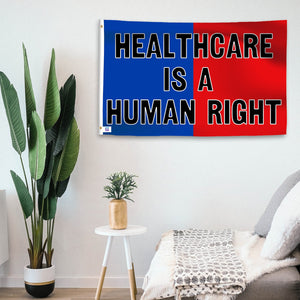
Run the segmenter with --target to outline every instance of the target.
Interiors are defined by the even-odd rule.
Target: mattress
[[[237,297],[236,300],[300,300],[300,275],[298,271],[295,267],[288,267],[278,271],[268,274],[263,275],[262,277],[249,284],[244,292]],[[174,297],[170,297],[168,298],[164,298],[164,300],[174,300]],[[192,300],[192,298],[184,298],[181,300]]]
[[[236,297],[237,300],[300,300],[300,276],[296,266],[300,266],[300,252],[296,251],[291,256],[281,260],[268,260],[260,256],[261,249],[264,243],[264,239],[247,232],[236,231],[235,235],[234,244],[235,249],[239,257],[243,263],[246,271],[246,288],[244,292]],[[158,248],[152,260],[149,270],[145,276],[143,288],[145,290],[140,300],[145,300],[164,299],[173,300],[175,293],[174,279],[175,257],[173,253],[173,238],[170,232],[163,235]],[[213,295],[198,298],[202,299],[207,298],[216,300],[219,297]],[[225,296],[221,298],[228,299],[230,298]]]

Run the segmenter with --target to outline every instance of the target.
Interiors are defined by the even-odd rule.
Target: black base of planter
[[[52,283],[44,285],[32,285],[25,283],[25,287],[28,294],[36,298],[44,298],[50,295],[53,291],[55,286],[55,282]]]

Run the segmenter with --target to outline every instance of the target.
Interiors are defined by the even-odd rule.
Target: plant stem
[[[34,182],[32,178],[31,179],[32,193],[33,205],[33,209],[34,223],[36,227],[36,206],[35,191]]]
[[[35,208],[36,204],[35,197],[33,181],[32,177],[31,179],[32,192],[33,204],[33,208],[34,206],[33,213],[33,217],[31,217],[32,235],[33,241],[33,245],[34,249],[36,249],[37,237],[37,229],[36,216],[36,212]]]
[[[49,220],[49,201],[47,201],[47,243],[46,258],[47,266],[50,267],[51,265],[51,258],[50,260],[51,253],[51,249],[49,251],[49,248],[51,248],[51,241],[50,230],[51,224],[51,220]]]
[[[54,229],[55,220],[55,216],[52,220],[52,224],[51,235],[51,244],[52,246],[52,241]]]
[[[29,232],[27,222],[24,214],[23,212],[25,226],[26,230],[27,238],[28,238],[29,248],[33,247],[32,246],[32,242],[29,235]]]
[[[52,248],[52,244],[54,228],[55,221],[55,217],[51,220],[50,221],[50,240],[48,240],[48,247],[49,263],[49,268],[52,264],[52,253],[53,255]]]
[[[30,239],[29,231],[28,226],[25,216],[23,212],[25,226],[26,230],[27,237],[29,245],[29,247],[32,251],[33,243],[34,241]],[[24,176],[26,184],[27,190],[29,191],[28,181],[27,178],[23,161],[22,156],[21,154],[19,155],[21,163]],[[30,217],[31,221],[32,237],[34,240],[33,223],[32,214]],[[30,257],[30,261],[32,261],[31,259]],[[28,136],[27,137],[28,139]]]
[[[23,172],[25,179],[26,185],[29,192],[29,188],[26,174],[23,161],[22,156],[21,154],[19,155],[22,167]]]
[[[48,247],[50,239],[50,223],[49,225],[50,221],[51,220],[47,220],[47,253],[49,248],[50,247]]]
[[[40,220],[44,219],[43,218],[44,212],[44,202],[45,200],[43,196],[42,205],[41,212],[39,218],[40,216]]]

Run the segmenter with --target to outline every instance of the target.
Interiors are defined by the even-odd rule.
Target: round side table
[[[128,225],[127,229],[119,230],[114,230],[108,226],[103,226],[95,228],[95,233],[99,235],[107,236],[107,243],[102,265],[102,268],[98,284],[96,293],[95,300],[99,300],[100,298],[105,276],[107,267],[108,260],[112,243],[114,237],[123,237],[124,246],[127,266],[130,284],[130,290],[131,300],[136,300],[136,296],[137,292],[133,261],[130,247],[130,243],[129,236],[139,235],[144,233],[147,231],[147,227],[136,225]]]

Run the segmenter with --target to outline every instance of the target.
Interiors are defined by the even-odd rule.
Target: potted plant
[[[110,185],[105,186],[104,189],[107,193],[104,197],[108,199],[112,199],[109,204],[109,224],[112,229],[120,230],[127,228],[127,202],[124,200],[128,200],[134,202],[129,196],[137,186],[137,185],[134,179],[137,175],[131,175],[125,172],[117,172],[112,174],[108,177],[106,179],[110,181]]]
[[[23,179],[12,170],[11,175],[16,189],[23,213],[28,245],[29,265],[24,267],[24,279],[27,292],[36,297],[46,297],[54,290],[55,269],[52,260],[54,250],[52,245],[57,201],[64,193],[67,187],[70,176],[75,166],[78,157],[80,134],[74,115],[76,87],[75,77],[71,75],[61,89],[58,88],[55,67],[55,51],[52,51],[46,94],[44,114],[44,121],[42,122],[36,110],[36,105],[31,80],[26,50],[23,44],[25,92],[26,112],[27,119],[24,127],[21,115],[19,102],[16,90],[4,73],[0,71],[0,84],[2,96],[10,129],[12,144],[19,156],[23,173]],[[29,167],[27,173],[23,160],[23,153],[28,145]]]

